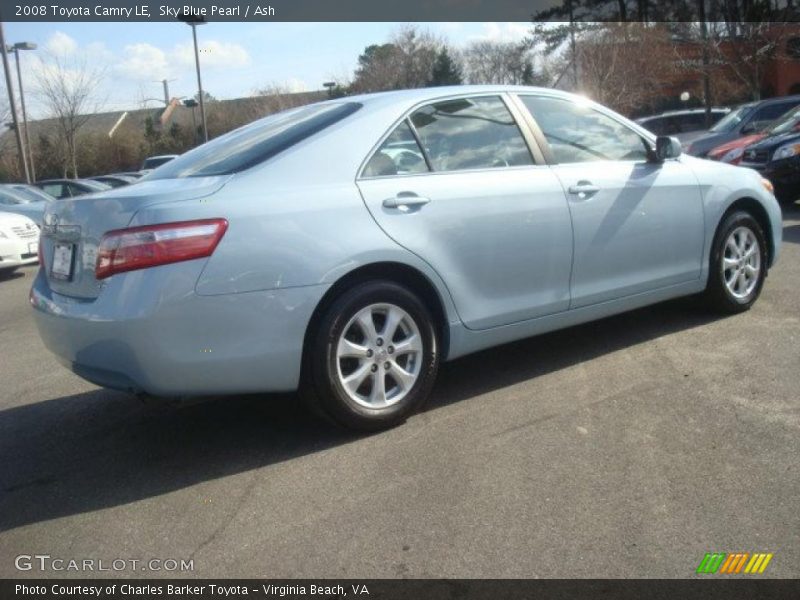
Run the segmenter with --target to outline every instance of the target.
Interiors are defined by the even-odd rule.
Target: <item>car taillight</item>
[[[97,279],[105,279],[113,274],[210,256],[227,230],[228,222],[224,219],[209,219],[144,226],[111,231],[103,235],[98,252],[95,273]]]

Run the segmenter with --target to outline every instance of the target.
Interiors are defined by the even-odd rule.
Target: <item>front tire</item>
[[[736,211],[727,216],[718,229],[711,251],[709,279],[705,297],[711,307],[720,312],[732,314],[748,310],[755,302],[760,295],[767,272],[768,258],[766,241],[762,228],[752,215],[744,211]]]
[[[365,431],[381,430],[400,424],[421,407],[431,391],[438,368],[439,359],[436,332],[430,312],[413,292],[391,281],[373,281],[360,284],[338,297],[324,314],[308,349],[305,371],[301,391],[316,412],[345,427]]]

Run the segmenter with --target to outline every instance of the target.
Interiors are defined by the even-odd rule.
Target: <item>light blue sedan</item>
[[[0,187],[0,211],[20,214],[28,217],[41,227],[45,209],[49,203],[53,198],[44,192],[33,186],[22,184],[2,184]]]
[[[299,390],[319,413],[348,428],[377,429],[396,425],[421,406],[431,391],[440,362],[493,346],[677,297],[701,293],[714,308],[730,313],[746,310],[756,301],[781,245],[781,214],[770,184],[754,171],[684,156],[674,138],[656,138],[638,125],[582,97],[545,89],[507,86],[468,86],[392,92],[339,99],[278,113],[216,139],[160,167],[135,186],[51,203],[44,216],[42,265],[30,295],[45,345],[79,376],[103,386],[160,396],[177,396]]]

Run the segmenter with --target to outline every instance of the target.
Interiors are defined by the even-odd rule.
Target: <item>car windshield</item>
[[[794,108],[781,117],[772,123],[764,130],[767,135],[776,135],[796,131],[800,122],[800,109]]]
[[[50,201],[54,198],[37,188],[31,186],[21,185],[13,185],[12,188],[13,194],[20,198],[24,199],[26,203],[29,202]]]
[[[0,204],[13,205],[26,204],[32,201],[20,195],[16,191],[4,186],[0,187],[0,189]]]
[[[81,182],[85,187],[94,191],[102,191],[106,190],[111,189],[112,186],[98,181],[90,180],[82,180]]]
[[[714,125],[710,130],[710,132],[717,133],[723,133],[728,132],[736,128],[750,112],[754,106],[753,104],[740,106],[729,113]]]
[[[148,175],[147,179],[159,179],[224,175],[238,172],[259,164],[354,113],[362,105],[355,103],[335,103],[331,104],[316,104],[274,114],[224,135],[198,147],[165,164]]]

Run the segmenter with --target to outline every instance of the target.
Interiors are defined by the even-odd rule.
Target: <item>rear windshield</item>
[[[362,106],[357,103],[336,103],[311,105],[274,114],[215,139],[188,152],[160,167],[148,175],[147,179],[159,179],[224,175],[238,172],[259,164],[354,113]]]
[[[142,170],[149,169],[153,169],[166,163],[174,159],[176,157],[170,156],[166,157],[154,157],[145,159],[142,165]]]

